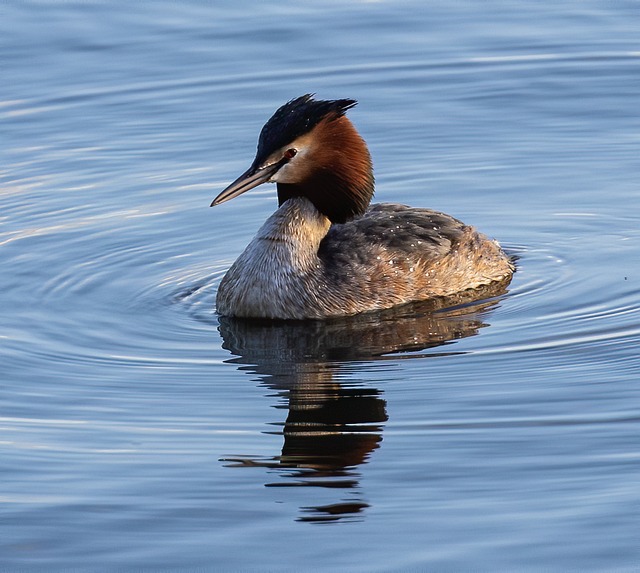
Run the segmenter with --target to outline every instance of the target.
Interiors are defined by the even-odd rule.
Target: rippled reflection
[[[332,521],[359,516],[368,505],[361,497],[359,466],[366,463],[382,441],[383,426],[388,417],[381,389],[364,386],[348,367],[351,362],[384,358],[387,354],[422,350],[444,345],[458,339],[474,335],[487,325],[487,312],[498,303],[496,297],[506,292],[507,284],[500,284],[445,300],[413,304],[383,312],[327,321],[273,322],[221,317],[219,329],[224,341],[223,348],[238,356],[230,361],[242,369],[258,374],[262,384],[278,393],[278,407],[289,410],[282,430],[284,441],[280,455],[266,459],[244,456],[224,458],[230,467],[261,467],[279,470],[283,481],[266,483],[271,487],[319,487],[349,490],[349,495],[340,495],[340,500],[330,505],[303,507],[302,521]],[[480,302],[476,302],[480,294],[485,299]]]

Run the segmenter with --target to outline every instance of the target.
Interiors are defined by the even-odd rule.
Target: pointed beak
[[[286,161],[285,159],[266,166],[258,167],[252,166],[219,194],[210,205],[215,206],[230,200],[244,193],[249,190],[269,181],[274,174],[283,166]]]

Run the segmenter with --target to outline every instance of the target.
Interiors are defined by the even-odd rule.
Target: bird
[[[434,210],[392,203],[370,204],[375,191],[372,161],[367,145],[345,113],[358,103],[352,99],[320,100],[306,93],[283,104],[264,125],[259,136],[256,155],[251,166],[212,200],[211,206],[220,205],[266,182],[277,183],[278,208],[266,221],[220,282],[216,297],[216,311],[223,316],[262,319],[287,320],[327,319],[383,310],[407,303],[450,296],[496,282],[510,280],[515,269],[513,262],[497,242],[451,216]]]

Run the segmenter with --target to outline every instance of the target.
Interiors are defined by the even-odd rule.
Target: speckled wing
[[[337,266],[370,263],[374,251],[377,258],[382,250],[390,258],[402,257],[419,258],[425,263],[432,262],[448,254],[462,238],[464,230],[468,228],[463,223],[452,217],[432,210],[385,203],[374,205],[361,217],[342,224],[334,224],[320,245],[318,255],[330,266]]]

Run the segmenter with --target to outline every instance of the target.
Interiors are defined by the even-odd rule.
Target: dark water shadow
[[[278,471],[278,481],[266,483],[266,487],[320,487],[340,490],[338,501],[329,505],[303,507],[299,521],[329,522],[347,519],[360,519],[368,506],[360,490],[360,468],[381,444],[384,424],[387,420],[386,404],[380,389],[368,387],[358,377],[361,361],[398,359],[403,352],[407,358],[444,355],[442,349],[436,354],[419,351],[449,345],[456,340],[475,335],[487,325],[488,315],[508,288],[507,283],[461,294],[454,298],[411,304],[381,312],[324,321],[263,321],[220,317],[219,330],[223,339],[223,348],[236,356],[227,362],[237,364],[239,369],[257,374],[261,384],[273,391],[278,402],[275,407],[288,410],[285,421],[272,424],[283,427],[281,431],[268,432],[283,435],[284,441],[280,454],[269,458],[242,456],[223,458],[229,467],[260,467]]]

